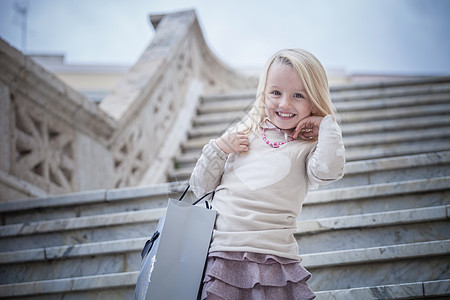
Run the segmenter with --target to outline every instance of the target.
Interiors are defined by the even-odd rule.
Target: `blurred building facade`
[[[64,54],[36,54],[34,55],[27,55],[32,58],[32,59],[69,86],[76,90],[94,103],[100,103],[125,75],[130,68],[130,66],[108,65],[80,65],[66,64]]]

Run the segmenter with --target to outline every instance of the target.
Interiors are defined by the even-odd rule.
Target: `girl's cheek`
[[[266,107],[270,108],[274,108],[276,105],[276,101],[270,98],[267,98],[266,101]]]

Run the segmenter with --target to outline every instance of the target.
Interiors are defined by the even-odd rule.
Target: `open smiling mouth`
[[[280,112],[276,112],[277,115],[283,118],[291,118],[295,116],[295,114],[287,113]]]

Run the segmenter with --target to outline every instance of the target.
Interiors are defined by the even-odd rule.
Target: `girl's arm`
[[[198,198],[209,192],[214,190],[219,184],[224,170],[224,166],[228,155],[221,150],[217,145],[215,140],[211,140],[208,144],[203,147],[202,154],[198,160],[190,178],[189,183],[193,192]]]
[[[212,140],[203,148],[201,157],[199,159],[192,173],[190,180],[191,188],[196,196],[200,197],[216,188],[220,183],[224,168],[229,153],[239,153],[248,151],[249,144],[247,135],[231,130],[228,131],[217,140]]]
[[[321,184],[325,184],[342,178],[344,173],[345,155],[345,150],[342,138],[341,130],[339,126],[331,115],[327,115],[321,120],[318,135],[318,142],[314,151],[308,156],[307,163],[307,171],[310,183],[314,186]]]

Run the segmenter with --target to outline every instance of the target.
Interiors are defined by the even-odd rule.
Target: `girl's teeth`
[[[278,116],[279,115],[282,117],[291,117],[295,115],[293,114],[289,114],[278,112]]]

